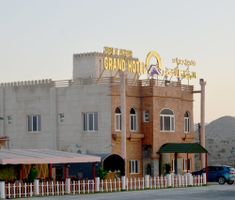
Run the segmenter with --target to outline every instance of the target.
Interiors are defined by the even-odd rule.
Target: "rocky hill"
[[[235,167],[235,117],[227,116],[225,116],[218,119],[217,119],[206,125],[206,148],[209,152],[209,158],[208,160],[210,165],[219,164],[221,164],[230,165]]]

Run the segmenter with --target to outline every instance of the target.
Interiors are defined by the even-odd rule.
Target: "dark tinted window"
[[[223,167],[217,167],[218,172],[219,171],[223,171]]]
[[[216,171],[216,167],[210,166],[208,167],[208,171]]]

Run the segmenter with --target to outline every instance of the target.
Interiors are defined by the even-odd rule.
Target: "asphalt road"
[[[67,195],[63,196],[43,197],[37,197],[31,199],[38,200],[44,200],[42,199],[49,200],[213,200],[235,200],[235,185],[219,185],[211,185],[204,187],[197,187],[183,188],[169,189],[147,190],[142,191],[120,192],[108,193],[104,193],[84,195]]]

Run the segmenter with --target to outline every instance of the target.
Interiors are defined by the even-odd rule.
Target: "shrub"
[[[98,175],[100,178],[101,179],[105,179],[108,173],[108,172],[101,167],[98,169]]]
[[[28,182],[32,182],[36,179],[38,174],[37,170],[34,166],[32,167],[31,167],[28,177]]]
[[[0,180],[7,181],[13,181],[17,178],[16,173],[16,171],[14,167],[12,166],[10,167],[5,167],[0,170]]]

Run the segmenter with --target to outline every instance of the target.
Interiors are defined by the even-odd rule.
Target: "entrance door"
[[[124,162],[123,158],[116,154],[111,154],[113,155],[110,155],[103,160],[103,166],[104,170],[113,172],[116,171],[120,171],[121,175],[124,175]]]

